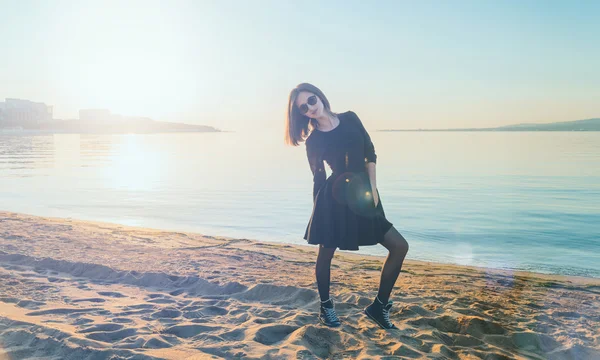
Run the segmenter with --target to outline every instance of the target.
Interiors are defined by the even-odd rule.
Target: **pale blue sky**
[[[373,129],[479,127],[526,122],[548,122],[600,117],[600,1],[291,1],[22,1],[0,0],[0,35],[2,50],[0,57],[0,99],[11,96],[54,104],[56,118],[75,118],[79,108],[102,107],[124,115],[148,116],[157,119],[211,125],[230,130],[244,130],[265,126],[282,130],[288,92],[298,83],[308,81],[320,87],[330,99],[334,111],[354,110]]]

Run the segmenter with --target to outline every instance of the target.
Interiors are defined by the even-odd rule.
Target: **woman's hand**
[[[379,199],[377,191],[376,176],[376,163],[372,162],[368,162],[365,166],[368,174],[369,180],[372,190],[372,194],[375,206],[379,205]]]
[[[378,193],[376,188],[374,188],[373,187],[372,194],[374,201],[375,207],[377,207],[379,202],[379,198]]]

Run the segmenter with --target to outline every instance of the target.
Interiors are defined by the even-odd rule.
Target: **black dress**
[[[386,218],[381,201],[375,206],[370,180],[366,168],[366,162],[377,162],[374,146],[362,122],[353,111],[338,114],[339,125],[330,131],[313,130],[305,142],[308,159],[314,180],[313,195],[313,210],[303,238],[310,244],[322,244],[328,248],[338,248],[342,250],[359,250],[359,246],[374,245],[383,241],[384,234],[393,226]],[[327,179],[323,161],[327,162],[332,172]]]

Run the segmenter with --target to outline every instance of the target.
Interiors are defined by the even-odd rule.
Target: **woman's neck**
[[[326,131],[330,130],[334,128],[338,125],[339,121],[339,119],[334,114],[324,113],[323,115],[317,118],[316,119],[318,123],[318,129]]]

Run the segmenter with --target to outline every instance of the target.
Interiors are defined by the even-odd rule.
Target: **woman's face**
[[[301,113],[311,118],[317,118],[323,114],[324,107],[322,102],[319,97],[314,94],[310,92],[303,91],[298,94],[296,99],[295,104]]]

